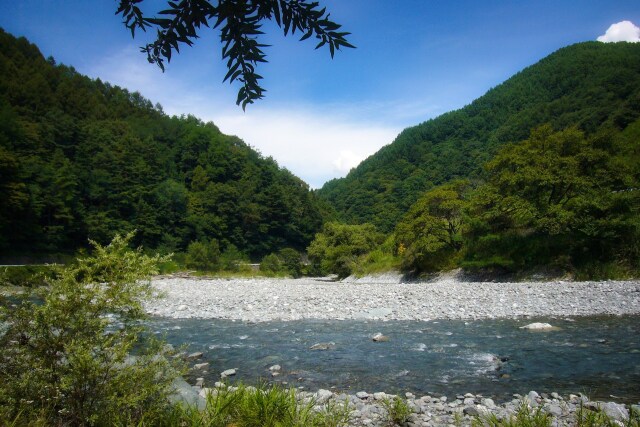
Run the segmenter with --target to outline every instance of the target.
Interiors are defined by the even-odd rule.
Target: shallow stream
[[[634,403],[640,401],[640,316],[624,316],[619,317],[548,318],[511,320],[503,319],[469,321],[451,320],[421,322],[417,321],[301,321],[252,323],[226,320],[174,319],[155,318],[151,322],[152,329],[175,345],[187,344],[189,352],[201,351],[205,354],[199,362],[210,362],[208,372],[194,371],[189,377],[205,377],[205,385],[212,386],[224,369],[237,368],[237,375],[232,378],[252,385],[261,380],[279,382],[313,391],[323,388],[354,393],[358,391],[447,395],[452,396],[469,392],[507,401],[514,392],[523,394],[529,391],[568,393],[584,392],[591,398],[615,399]],[[552,331],[536,332],[519,328],[534,321],[548,322],[560,329]],[[268,367],[278,364],[282,367],[281,375],[272,378]],[[371,337],[379,332],[389,337],[388,342],[373,342]],[[311,350],[313,344],[332,343],[327,350]]]

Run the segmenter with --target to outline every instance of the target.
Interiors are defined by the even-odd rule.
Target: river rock
[[[537,407],[538,405],[538,400],[540,397],[538,393],[534,391],[530,391],[527,396],[527,399],[529,403],[532,407]]]
[[[314,395],[314,399],[315,398],[317,404],[323,404],[333,397],[333,393],[331,391],[323,389],[319,389]]]
[[[376,308],[363,312],[355,313],[354,318],[357,319],[368,319],[383,318],[389,316],[393,314],[393,310],[389,308]]]
[[[549,323],[545,323],[535,322],[530,324],[520,327],[520,329],[535,330],[551,330],[556,328]]]
[[[360,399],[366,399],[370,396],[369,395],[368,393],[364,391],[361,391],[356,393],[356,397]]]
[[[201,388],[203,387],[204,383],[204,378],[201,377],[196,379],[196,383],[195,386]]]
[[[374,334],[372,338],[373,341],[376,342],[384,342],[389,341],[389,337],[386,336],[381,333],[377,332],[379,333]]]
[[[172,384],[173,393],[168,399],[173,403],[182,402],[190,406],[194,406],[201,410],[205,409],[206,402],[193,387],[188,384],[182,377],[177,377]]]
[[[194,369],[199,370],[205,369],[209,367],[209,363],[207,362],[203,363],[199,363],[194,365]]]
[[[463,409],[463,413],[466,415],[474,417],[480,415],[480,413],[476,407],[472,406],[468,406]]]
[[[277,372],[281,370],[281,366],[276,364],[277,365],[274,365],[270,367],[269,366],[269,371],[273,372]]]
[[[486,398],[481,400],[482,405],[491,410],[492,409],[496,407],[495,402],[490,398]]]
[[[328,342],[324,343],[317,343],[308,348],[311,350],[318,350],[322,351],[334,349],[335,347],[335,343],[333,342]]]
[[[601,411],[605,413],[609,417],[615,420],[619,421],[623,421],[629,419],[629,413],[627,409],[624,405],[611,402],[602,403],[600,407]]]
[[[223,371],[220,375],[222,379],[226,378],[227,377],[236,375],[236,369],[230,369]]]
[[[201,358],[203,356],[203,352],[195,352],[188,354],[186,357],[187,359],[192,360]]]
[[[563,415],[563,411],[559,404],[552,404],[550,405],[549,405],[547,409],[548,413],[549,413],[555,417],[560,417]]]

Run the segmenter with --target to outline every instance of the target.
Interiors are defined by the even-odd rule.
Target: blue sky
[[[266,50],[269,62],[260,67],[268,97],[243,111],[234,104],[238,87],[221,82],[226,70],[221,58],[218,32],[206,29],[193,48],[184,47],[163,73],[138,52],[138,47],[150,40],[142,33],[133,39],[114,12],[118,6],[116,0],[0,0],[0,27],[17,36],[24,36],[39,46],[44,55],[73,66],[81,73],[139,91],[154,102],[160,102],[168,114],[192,114],[206,121],[214,121],[224,133],[238,135],[264,155],[272,157],[316,188],[329,179],[346,175],[349,169],[384,145],[389,144],[402,129],[464,106],[523,68],[564,46],[601,37],[612,24],[627,20],[640,25],[640,6],[637,1],[523,0],[519,1],[336,0],[321,0],[336,21],[353,34],[348,40],[358,47],[339,52],[332,61],[327,50],[314,50],[314,41],[298,42],[296,38],[284,38],[275,25],[266,25],[263,41],[273,46]],[[160,10],[163,2],[159,0],[145,0],[141,6],[150,14]],[[626,27],[626,33],[638,34],[633,27]]]

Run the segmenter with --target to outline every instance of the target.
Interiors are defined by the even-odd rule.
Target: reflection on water
[[[408,391],[418,394],[430,393],[450,395],[471,392],[508,400],[512,393],[541,392],[584,392],[592,398],[611,398],[611,394],[636,403],[640,397],[640,316],[549,319],[415,322],[411,321],[310,321],[250,323],[240,321],[188,319],[153,319],[151,327],[174,345],[187,344],[189,351],[202,351],[210,366],[208,374],[196,373],[192,376],[203,376],[210,385],[219,378],[219,372],[236,367],[239,374],[234,378],[247,383],[256,383],[262,378],[312,390],[333,387],[338,390],[401,393]],[[534,321],[547,322],[559,327],[558,331],[534,332],[518,328]],[[272,378],[268,368],[276,363],[282,366],[281,376]],[[374,342],[370,339],[377,331],[389,337],[389,342]],[[309,350],[317,343],[333,343],[328,350]]]

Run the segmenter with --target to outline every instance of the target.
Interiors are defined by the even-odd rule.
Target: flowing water
[[[157,318],[151,321],[152,329],[175,345],[186,344],[189,352],[201,351],[205,354],[199,362],[210,362],[208,373],[192,372],[191,377],[205,376],[206,385],[212,386],[224,369],[237,368],[237,375],[232,378],[251,385],[263,380],[283,383],[313,391],[323,388],[354,393],[362,390],[374,392],[452,395],[469,392],[506,400],[514,393],[525,393],[529,391],[569,393],[582,392],[593,398],[603,398],[634,402],[640,401],[640,316],[551,319],[455,321],[449,320],[423,322],[413,321],[325,321],[311,320],[284,322],[247,323],[242,321]],[[560,329],[552,331],[536,332],[518,328],[534,321],[548,322]],[[282,365],[282,375],[272,378],[268,368],[274,364]],[[379,332],[389,337],[388,342],[373,342],[371,337]],[[328,350],[310,350],[317,343],[328,343]]]

